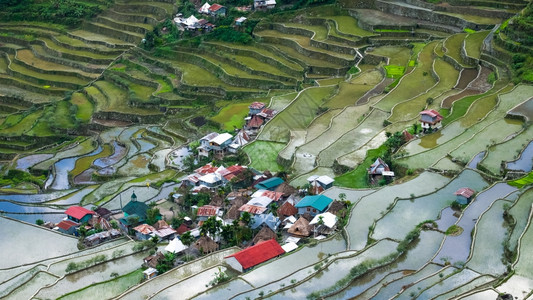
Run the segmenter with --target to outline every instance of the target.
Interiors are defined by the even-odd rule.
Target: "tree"
[[[45,222],[41,219],[37,219],[35,223],[37,224],[35,225],[42,226],[44,223]]]
[[[159,274],[165,273],[167,271],[173,268],[174,266],[175,254],[171,252],[167,252],[164,256],[165,256],[163,260],[158,261],[156,268]]]
[[[111,219],[110,224],[113,229],[118,229],[119,227],[118,222],[116,220],[112,220]]]
[[[181,242],[185,245],[189,247],[192,243],[194,241],[194,237],[191,235],[190,231],[186,231],[188,232],[183,233],[180,237]]]
[[[240,222],[241,220],[244,224],[249,225],[252,219],[252,217],[250,213],[248,212],[243,212],[240,218]]]
[[[159,209],[154,207],[147,210],[146,215],[147,213],[146,222],[147,224],[152,225],[157,222],[158,219],[160,215],[160,213]]]
[[[338,196],[341,201],[345,201],[346,199],[346,194],[344,193],[339,193],[339,194]]]
[[[220,230],[222,226],[222,222],[221,220],[217,220],[215,216],[211,216],[213,217],[210,217],[205,221],[204,222],[200,228],[200,234],[204,236],[208,234],[213,237],[216,237],[216,235]]]
[[[171,222],[172,228],[177,229],[181,226],[181,223],[182,225],[184,221],[183,218],[175,217],[174,216],[171,220]]]

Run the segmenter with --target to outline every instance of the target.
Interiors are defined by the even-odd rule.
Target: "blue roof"
[[[276,187],[280,185],[284,182],[281,178],[277,177],[272,177],[272,178],[265,180],[255,185],[255,188],[260,189],[271,189]]]
[[[326,196],[322,195],[315,195],[313,196],[307,196],[305,197],[299,202],[294,206],[297,208],[307,207],[309,206],[314,208],[320,211],[324,211],[333,200],[330,198]]]
[[[280,223],[281,223],[279,218],[274,216],[272,213],[268,213],[270,214],[262,214],[254,216],[252,220],[251,229],[255,229],[264,224],[274,231],[276,231]]]

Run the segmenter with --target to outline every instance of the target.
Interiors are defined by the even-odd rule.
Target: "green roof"
[[[134,201],[130,201],[129,203],[124,206],[122,210],[126,215],[127,216],[136,215],[138,216],[140,220],[138,221],[142,221],[146,219],[146,213],[149,208],[149,206],[143,202]]]
[[[280,185],[284,182],[281,178],[277,177],[272,177],[272,178],[265,180],[255,185],[255,188],[260,189],[268,189],[266,190],[272,189]]]
[[[330,198],[326,196],[322,195],[315,195],[313,196],[307,196],[305,197],[299,202],[295,205],[296,208],[309,207],[309,206],[314,208],[322,212],[324,211],[333,200]]]

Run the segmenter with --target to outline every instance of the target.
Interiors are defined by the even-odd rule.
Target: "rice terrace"
[[[292,299],[533,299],[533,3],[527,0],[221,0],[214,2],[195,0],[0,0],[0,245],[0,299]]]

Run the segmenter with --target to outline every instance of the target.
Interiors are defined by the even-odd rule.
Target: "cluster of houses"
[[[250,131],[255,134],[263,125],[274,117],[278,111],[267,108],[265,104],[261,102],[253,102],[249,107],[249,113],[245,120],[246,122],[245,129]]]
[[[108,210],[102,207],[92,211],[80,206],[70,206],[65,212],[66,218],[55,225],[53,229],[65,234],[74,235],[78,236],[81,230],[83,230],[88,233],[83,242],[87,246],[93,246],[121,236],[122,235],[120,231],[112,227],[109,221],[112,213]]]

